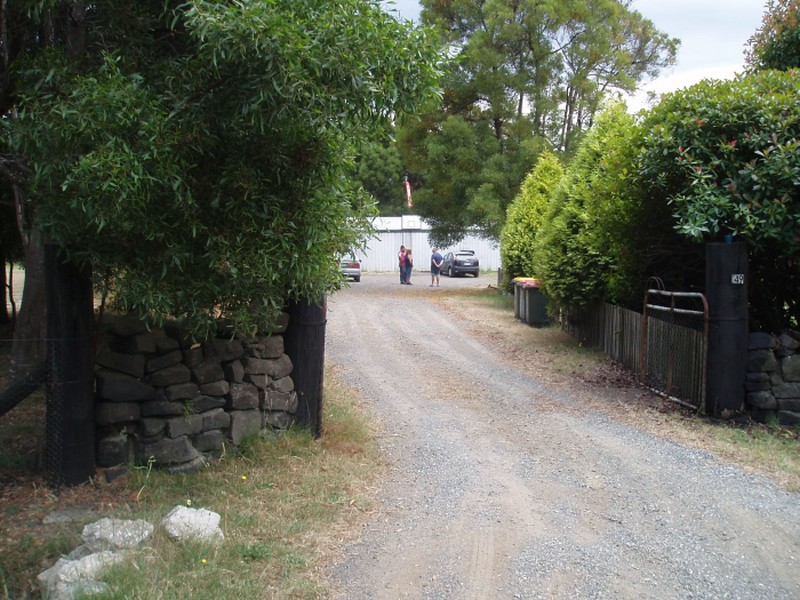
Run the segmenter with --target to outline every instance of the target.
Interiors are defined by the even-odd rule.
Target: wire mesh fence
[[[0,443],[4,448],[4,459],[0,463],[0,477],[14,477],[28,475],[44,475],[52,485],[70,484],[75,467],[72,463],[76,448],[93,443],[93,432],[86,429],[87,415],[81,413],[80,405],[76,405],[74,390],[85,390],[87,386],[93,386],[93,380],[71,376],[79,371],[69,368],[76,340],[14,340],[0,338]],[[12,362],[12,350],[15,343],[39,345],[45,348],[44,358],[37,352],[26,353],[34,359]]]

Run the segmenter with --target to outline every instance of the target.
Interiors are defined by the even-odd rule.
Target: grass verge
[[[219,512],[225,539],[221,546],[175,544],[158,530],[147,547],[127,564],[111,571],[104,579],[113,590],[98,598],[218,600],[222,598],[251,599],[281,598],[304,599],[319,598],[326,594],[318,572],[323,558],[372,507],[372,499],[366,493],[381,465],[364,412],[358,409],[358,399],[338,381],[334,371],[326,371],[324,435],[316,440],[304,429],[255,437],[198,474],[173,476],[146,468],[130,469],[127,476],[105,486],[95,483],[59,491],[49,490],[35,479],[9,480],[0,495],[0,598],[16,600],[39,597],[34,577],[79,544],[82,527],[102,516],[126,519],[145,519],[157,524],[177,503]],[[75,515],[68,521],[44,525],[43,518],[58,512]]]

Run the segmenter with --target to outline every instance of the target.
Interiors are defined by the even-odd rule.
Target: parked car
[[[340,261],[340,270],[342,275],[347,279],[352,279],[356,282],[360,282],[361,276],[361,261],[353,255],[344,256]]]
[[[450,277],[465,274],[471,274],[477,278],[479,274],[479,262],[478,258],[474,256],[474,251],[470,250],[458,250],[460,251],[446,253],[443,259],[442,268],[442,272]]]

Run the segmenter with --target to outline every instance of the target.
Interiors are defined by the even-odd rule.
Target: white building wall
[[[369,241],[366,254],[360,257],[362,261],[362,271],[367,272],[397,271],[398,267],[397,255],[401,245],[411,248],[416,270],[429,270],[432,247],[428,237],[430,232],[428,225],[418,216],[405,215],[401,217],[379,217],[374,221],[377,238]],[[480,264],[481,270],[497,270],[500,266],[500,257],[499,244],[486,238],[469,235],[456,246],[438,249],[442,255],[449,251],[464,249],[474,250]]]

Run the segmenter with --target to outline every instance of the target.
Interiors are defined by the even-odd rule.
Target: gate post
[[[706,248],[706,295],[709,307],[709,319],[707,355],[706,413],[717,418],[728,418],[744,406],[744,390],[747,360],[748,312],[747,286],[748,282],[748,259],[746,243],[707,243]]]
[[[86,482],[94,475],[95,457],[93,303],[93,292],[90,266],[80,267],[64,261],[56,244],[45,244],[45,276],[46,280],[49,384],[47,398],[46,431],[46,465],[56,483],[71,486]]]
[[[309,426],[315,438],[321,436],[322,424],[323,381],[326,316],[326,301],[324,297],[317,302],[306,299],[289,304],[287,311],[290,320],[285,333],[285,351],[292,363],[292,375],[298,400],[296,417],[299,424]]]

